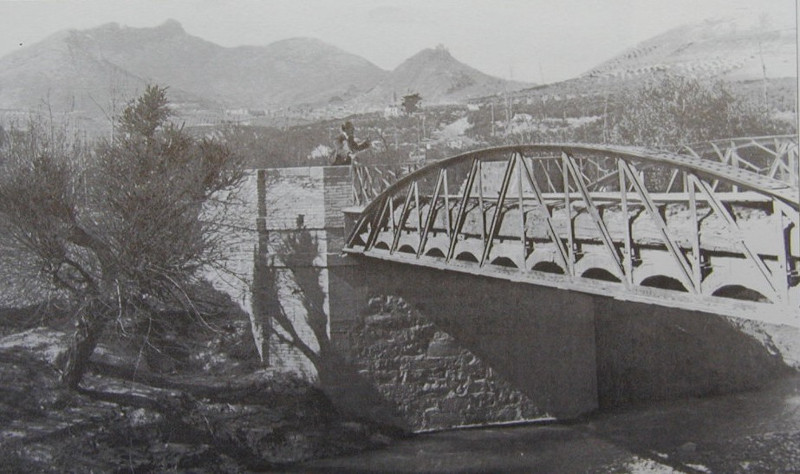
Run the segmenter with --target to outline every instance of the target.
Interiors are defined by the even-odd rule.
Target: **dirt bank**
[[[0,455],[5,469],[15,472],[64,472],[113,471],[146,472],[174,470],[198,472],[273,470],[297,461],[350,453],[388,444],[395,433],[365,420],[344,419],[319,389],[300,379],[261,368],[236,344],[246,336],[246,327],[233,323],[229,330],[198,336],[198,332],[162,331],[162,336],[173,342],[171,346],[157,345],[158,353],[145,357],[114,337],[108,337],[93,360],[92,372],[86,376],[79,393],[60,388],[57,366],[66,344],[67,333],[54,327],[5,327],[0,342]],[[198,344],[206,350],[185,350]]]

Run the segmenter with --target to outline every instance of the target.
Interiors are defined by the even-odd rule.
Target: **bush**
[[[677,76],[666,76],[659,80],[646,84],[632,93],[619,96],[610,111],[606,123],[607,141],[611,143],[665,148],[729,137],[770,135],[789,132],[789,126],[771,118],[766,108],[735,96],[722,81],[708,83]]]

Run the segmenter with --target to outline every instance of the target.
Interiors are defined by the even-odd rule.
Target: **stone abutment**
[[[313,167],[254,171],[238,195],[242,207],[228,238],[231,243],[230,274],[237,278],[217,278],[215,284],[233,297],[250,316],[255,342],[265,364],[276,370],[290,370],[318,380],[340,409],[392,422],[416,431],[551,418],[570,419],[599,409],[645,402],[752,389],[800,366],[800,330],[737,321],[710,314],[625,302],[609,298],[420,267],[342,256],[346,223],[344,210],[352,205],[350,167]]]

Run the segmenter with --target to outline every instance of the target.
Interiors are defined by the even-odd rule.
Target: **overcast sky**
[[[796,0],[280,0],[0,0],[0,57],[64,29],[85,29],[112,22],[133,27],[153,27],[171,18],[179,21],[187,32],[223,46],[262,45],[290,37],[314,37],[366,58],[384,69],[391,69],[423,48],[444,44],[457,59],[492,75],[539,83],[556,81],[576,76],[643,40],[676,26],[709,18],[733,17],[756,21],[767,13],[775,27],[797,26]]]

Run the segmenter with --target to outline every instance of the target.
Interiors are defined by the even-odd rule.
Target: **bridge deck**
[[[498,147],[471,152],[430,164],[398,180],[363,209],[348,209],[349,213],[361,212],[348,237],[345,252],[374,258],[536,284],[629,300],[672,306],[777,323],[800,325],[800,195],[797,186],[771,178],[777,168],[797,165],[796,155],[785,154],[788,164],[774,162],[769,176],[762,176],[728,163],[639,148],[590,145],[548,144]]]
[[[475,262],[459,261],[446,262],[442,259],[417,259],[411,255],[396,254],[390,255],[387,251],[375,250],[361,252],[346,249],[345,252],[351,255],[419,266],[445,271],[456,271],[484,277],[498,278],[513,282],[534,284],[569,291],[576,291],[626,301],[667,306],[758,321],[773,324],[782,324],[800,327],[800,315],[789,308],[772,304],[700,295],[689,295],[659,288],[635,286],[623,286],[618,283],[536,271],[520,272],[510,269],[494,266],[490,268],[482,267]]]

